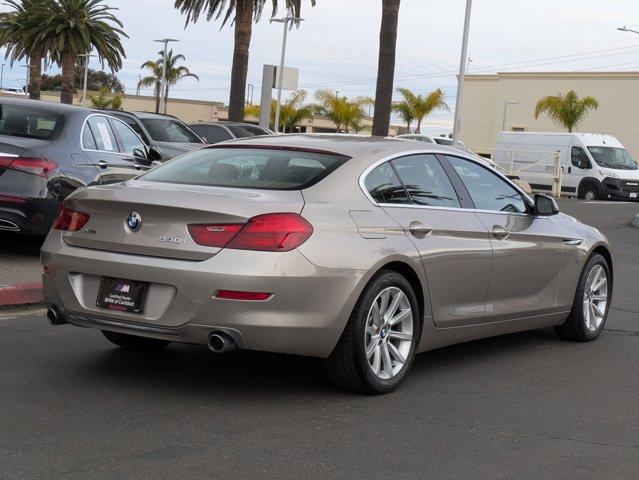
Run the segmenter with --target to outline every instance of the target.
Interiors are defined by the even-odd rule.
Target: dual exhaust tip
[[[207,343],[209,349],[214,353],[224,353],[236,350],[237,349],[237,345],[233,338],[226,333],[219,331],[210,334]],[[59,308],[55,306],[51,306],[47,311],[47,318],[49,323],[54,326],[68,323]]]

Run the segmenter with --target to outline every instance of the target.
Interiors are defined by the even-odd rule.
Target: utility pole
[[[163,55],[162,77],[161,81],[160,92],[160,113],[166,114],[166,77],[168,46],[168,42],[177,42],[180,40],[169,38],[163,38],[165,39],[154,40],[154,42],[162,43],[164,44]]]
[[[138,81],[136,91],[136,95],[139,96],[140,94],[141,84],[141,80],[142,78],[140,73],[138,76]]]
[[[4,88],[3,87],[3,78],[4,68],[5,64],[3,63],[1,64],[0,75],[0,89]]]
[[[277,70],[276,74],[277,86],[277,96],[274,128],[275,132],[279,132],[279,124],[281,105],[282,81],[283,81],[285,58],[287,39],[288,26],[291,21],[298,23],[305,20],[298,17],[285,17],[280,19],[272,18],[271,17],[270,22],[274,22],[283,23],[283,38],[281,52],[280,65]]]
[[[78,55],[81,57],[84,57],[84,72],[83,87],[83,91],[82,106],[86,108],[87,102],[87,94],[88,72],[88,68],[90,57],[95,56],[88,53]]]
[[[29,93],[30,72],[30,64],[28,63],[22,66],[26,68],[25,91],[25,95],[28,95]]]
[[[470,20],[472,4],[472,0],[466,0],[466,7],[462,43],[462,48],[460,60],[455,112],[453,132],[453,147],[457,143],[459,132],[461,125],[461,111],[463,91],[464,79],[466,71],[467,53]]]

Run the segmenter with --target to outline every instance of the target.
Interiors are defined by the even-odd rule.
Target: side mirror
[[[544,195],[536,194],[534,198],[535,214],[545,216],[550,216],[555,215],[559,213],[559,208],[554,198]]]
[[[147,159],[154,161],[159,161],[163,159],[163,153],[159,146],[153,145],[149,147],[148,152]]]

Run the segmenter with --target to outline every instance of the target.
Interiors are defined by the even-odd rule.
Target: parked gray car
[[[364,392],[383,393],[393,390],[407,374],[416,353],[478,338],[552,326],[561,337],[582,341],[595,340],[604,327],[612,293],[613,268],[611,250],[602,233],[559,212],[554,199],[539,195],[533,200],[493,169],[460,151],[441,146],[387,139],[330,135],[291,135],[240,140],[200,149],[121,184],[85,188],[71,195],[42,249],[44,292],[50,321],[100,329],[109,340],[124,348],[159,349],[173,342],[207,344],[214,353],[240,348],[327,358],[328,372],[337,385]]]

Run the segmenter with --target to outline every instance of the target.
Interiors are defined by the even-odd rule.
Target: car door
[[[97,167],[99,176],[99,182],[105,184],[119,182],[130,178],[136,174],[134,167],[134,162],[121,153],[117,138],[107,116],[96,114],[88,117],[83,127],[82,136],[82,147],[85,153]]]
[[[493,254],[491,274],[486,303],[486,321],[491,322],[555,313],[562,258],[563,237],[550,218],[535,215],[522,194],[507,181],[488,168],[473,161],[455,156],[445,156],[461,180],[473,203],[476,216],[489,231]]]
[[[591,172],[592,166],[591,162],[585,150],[580,146],[572,146],[570,149],[570,161],[566,171],[567,174],[562,177],[562,191],[574,195],[578,195],[578,188],[581,181],[584,177],[592,176]]]
[[[467,197],[461,199],[435,154],[419,154],[399,157],[376,167],[366,178],[366,187],[375,201],[400,224],[419,252],[427,279],[432,313],[436,326],[449,327],[482,323],[485,318],[485,301],[490,275],[492,252],[487,230],[471,210],[462,208],[468,201]]]

